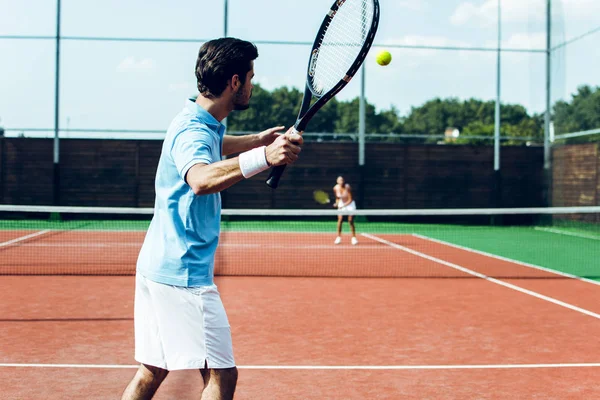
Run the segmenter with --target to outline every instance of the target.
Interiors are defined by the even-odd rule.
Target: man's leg
[[[204,381],[204,389],[202,395],[202,400],[232,400],[234,395],[238,376],[238,372],[236,367],[223,369],[204,369],[200,370]]]
[[[136,374],[123,393],[121,400],[146,400],[152,398],[162,382],[166,378],[168,371],[160,368],[142,364],[139,368]]]

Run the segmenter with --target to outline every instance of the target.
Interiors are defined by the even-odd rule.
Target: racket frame
[[[373,0],[373,19],[362,48],[355,60],[351,65],[342,79],[332,88],[327,92],[321,95],[316,92],[311,84],[314,73],[314,68],[313,63],[316,63],[320,46],[320,39],[334,17],[338,10],[347,0],[336,0],[325,17],[314,40],[309,59],[307,68],[305,90],[302,102],[298,116],[293,128],[293,133],[298,133],[304,131],[308,123],[317,112],[349,83],[364,61],[372,45],[378,28],[380,11],[379,4],[379,0]],[[282,174],[286,167],[285,164],[272,168],[269,176],[266,182],[269,187],[276,189]],[[310,104],[313,97],[319,99],[311,106]]]

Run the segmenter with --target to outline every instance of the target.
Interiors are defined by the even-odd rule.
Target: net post
[[[227,37],[228,33],[228,0],[224,0],[224,37]]]
[[[492,192],[493,194],[492,207],[497,208],[503,207],[502,194],[502,174],[500,170],[494,170],[493,175],[493,183],[492,181],[493,188]],[[491,215],[490,222],[492,226],[502,225],[503,221],[502,214],[496,215]]]
[[[366,120],[365,97],[366,71],[366,65],[363,63],[361,67],[361,84],[359,104],[359,168],[365,165],[365,140]],[[365,10],[363,7],[362,12],[362,16],[364,22],[365,19]],[[365,32],[363,29],[363,40],[364,38]],[[361,193],[363,190],[361,184]],[[362,179],[362,171],[361,173],[361,181]]]
[[[140,207],[140,189],[141,185],[140,181],[141,177],[140,168],[140,141],[135,141],[135,158],[134,162],[135,170],[135,178],[133,198],[134,198],[134,207]]]
[[[223,36],[226,37],[228,36],[228,1],[230,0],[224,0],[224,4],[223,31]],[[225,190],[221,192],[222,204],[223,208],[228,206],[228,192],[229,191]],[[222,123],[225,127],[227,130],[227,118],[222,119]],[[227,159],[228,157],[224,155],[222,155],[222,159]]]
[[[230,0],[224,0],[224,9],[223,30],[223,37],[227,37],[228,35],[228,1]],[[222,119],[222,123],[226,128],[227,126],[227,118]]]
[[[365,93],[366,69],[364,64],[361,68],[361,91],[359,101],[359,162],[359,166],[363,166],[365,163],[365,142],[366,120]]]
[[[59,128],[60,106],[59,102],[60,82],[60,46],[61,36],[60,32],[61,22],[61,0],[57,0],[56,29],[56,47],[55,70],[55,91],[54,128],[53,151],[53,205],[60,205],[60,163],[59,140]]]
[[[552,54],[551,41],[551,0],[546,0],[546,72],[545,99],[546,107],[544,115],[544,154],[543,177],[543,197],[542,201],[544,206],[550,206],[552,202],[551,197],[552,176],[550,131],[551,115],[551,58]]]
[[[364,207],[364,195],[365,191],[364,187],[365,183],[365,142],[366,120],[365,94],[366,70],[364,63],[361,68],[361,92],[359,102],[359,158],[358,156],[359,188],[358,198],[360,207]]]
[[[501,95],[501,2],[498,0],[497,31],[498,29],[497,48],[497,60],[496,83],[495,119],[494,134],[494,170],[496,174],[500,169],[500,117]]]
[[[365,191],[366,178],[365,180],[366,172],[366,167],[363,165],[359,165],[358,169],[359,175],[359,184],[358,201],[359,207],[364,208],[365,200],[365,195],[366,189]]]
[[[5,153],[5,139],[3,135],[0,135],[0,204],[4,204],[5,192],[5,176],[6,172],[5,161],[6,156]]]
[[[494,128],[494,152],[492,192],[493,197],[492,202],[493,207],[502,207],[502,186],[500,164],[500,154],[501,102],[501,42],[502,38],[501,31],[501,2],[498,0],[497,9],[497,59],[496,82],[496,96],[495,105]],[[500,223],[501,216],[491,216],[491,224],[494,225]]]

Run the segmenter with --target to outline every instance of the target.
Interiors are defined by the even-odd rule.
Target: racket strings
[[[328,90],[332,88],[344,75],[354,61],[363,44],[362,39],[356,37],[353,24],[349,23],[343,24],[340,19],[334,19],[328,28],[321,42],[319,58],[317,67],[320,77],[323,82],[321,86],[323,86]]]
[[[316,69],[316,81],[322,92],[328,91],[341,80],[356,58],[356,56],[362,47],[362,43],[354,43],[351,35],[338,28],[337,37],[339,38],[335,41],[324,42],[321,46],[319,56],[321,57]]]
[[[345,75],[358,56],[365,42],[374,17],[374,6],[372,0],[346,0],[339,8],[336,14],[327,26],[323,35],[320,40],[320,46],[312,82],[315,92],[322,95],[332,89]]]

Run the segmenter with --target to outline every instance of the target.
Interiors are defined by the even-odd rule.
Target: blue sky
[[[185,98],[195,93],[194,63],[200,40],[223,36],[223,2],[218,0],[62,0],[62,34],[73,37],[197,38],[198,42],[172,43],[64,40],[61,45],[61,128],[110,129],[165,129],[181,107]],[[403,114],[433,97],[447,97],[493,99],[495,95],[496,52],[487,52],[404,49],[390,48],[394,59],[388,67],[380,67],[374,61],[374,50],[365,64],[368,100],[382,110],[394,106]],[[375,50],[395,44],[434,46],[496,47],[497,34],[497,0],[381,0],[382,15]],[[54,40],[31,40],[0,39],[0,123],[7,128],[54,128]],[[256,41],[311,41],[331,0],[282,1],[278,0],[229,0],[228,35]],[[531,113],[544,110],[545,58],[543,53],[502,53],[502,102],[523,103]],[[599,32],[555,52],[552,91],[554,99],[567,98],[581,84],[600,85],[600,53],[596,52]],[[545,45],[545,0],[501,0],[503,48],[543,49]],[[281,86],[303,87],[308,46],[258,44],[260,56],[255,65],[256,81],[269,89]],[[55,32],[56,0],[0,0],[0,35],[52,36]],[[555,45],[600,26],[600,0],[554,0],[553,38]],[[339,96],[343,100],[359,95],[359,79],[355,78]],[[294,121],[280,121],[284,125],[291,125]]]

